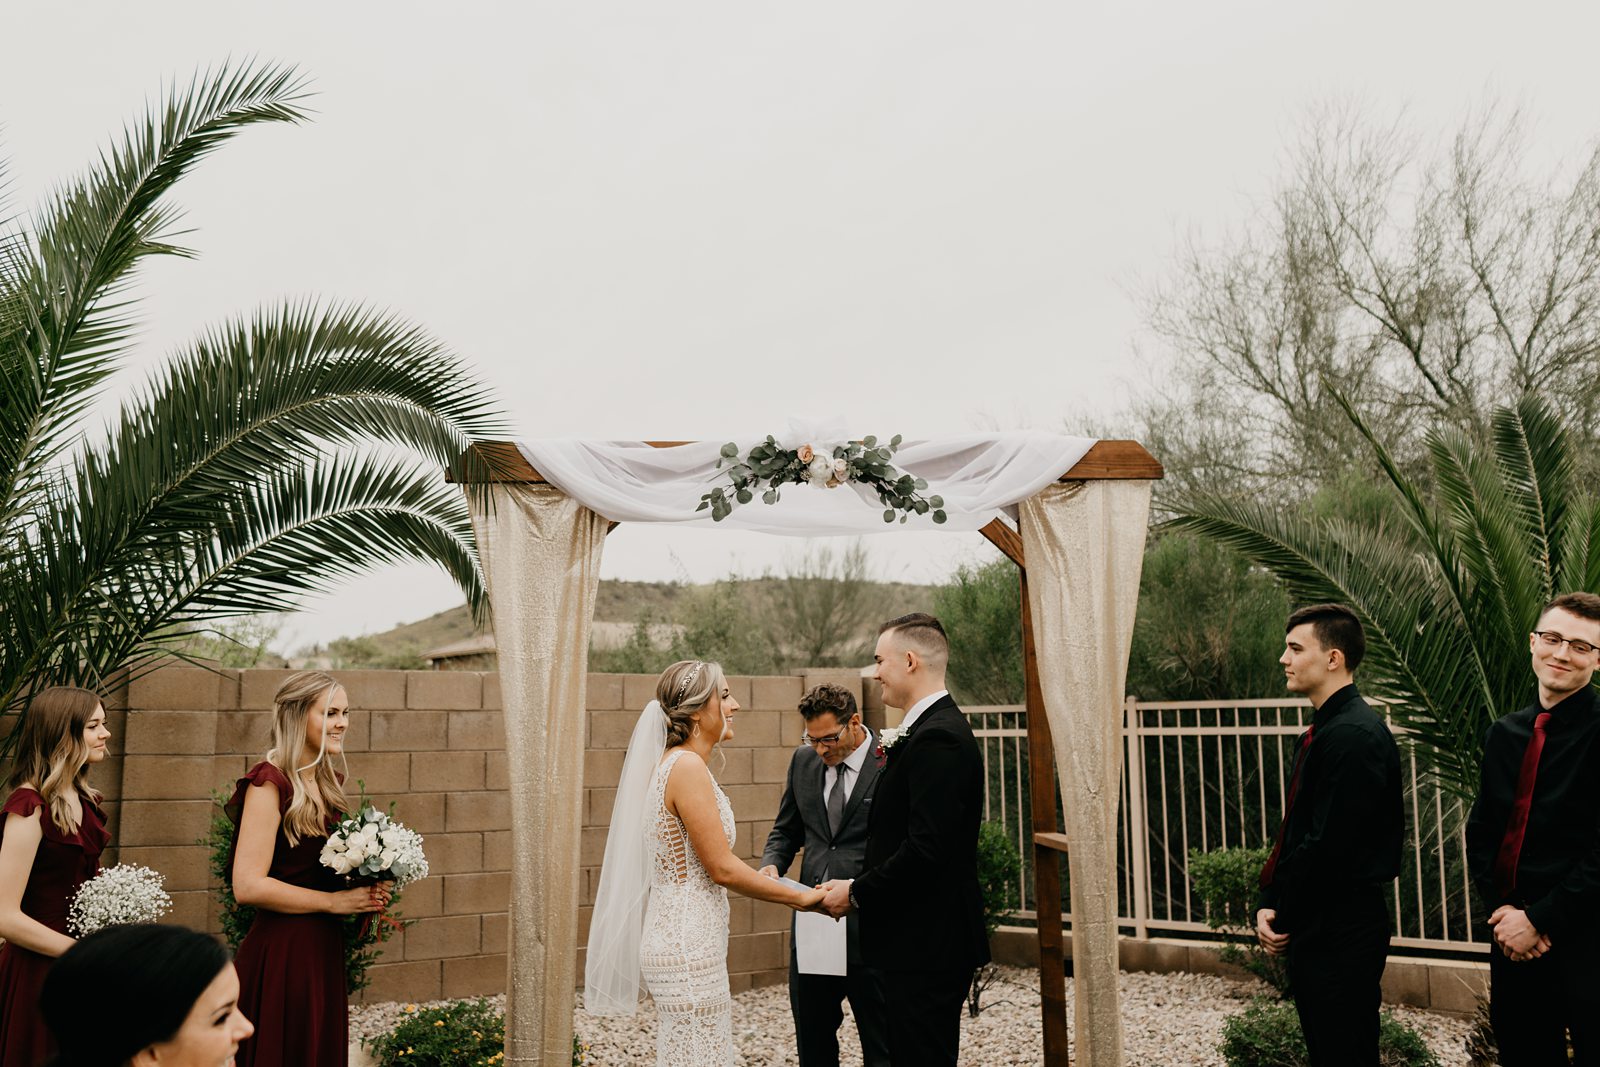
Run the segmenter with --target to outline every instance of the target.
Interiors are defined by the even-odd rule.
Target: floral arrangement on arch
[[[903,438],[897,434],[883,445],[873,436],[831,447],[807,443],[791,449],[780,445],[771,434],[741,457],[737,444],[724,444],[716,468],[726,470],[728,485],[716,487],[702,496],[697,511],[710,509],[714,522],[726,518],[736,506],[752,502],[758,490],[765,504],[777,503],[783,485],[804,484],[832,489],[849,482],[870,487],[885,506],[884,522],[905,521],[913,514],[930,514],[934,523],[946,522],[943,498],[938,495],[924,496],[928,482],[898,470],[891,461]]]

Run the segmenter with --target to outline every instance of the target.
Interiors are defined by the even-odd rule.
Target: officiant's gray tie
[[[847,767],[845,763],[841,761],[835,768],[835,780],[827,801],[826,810],[829,823],[831,836],[837,835],[842,819],[845,802],[844,778]]]

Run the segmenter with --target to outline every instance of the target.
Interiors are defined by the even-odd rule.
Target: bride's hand
[[[826,895],[826,891],[819,888],[806,891],[799,903],[793,905],[798,911],[821,912],[825,913],[826,909],[822,907],[822,902]]]

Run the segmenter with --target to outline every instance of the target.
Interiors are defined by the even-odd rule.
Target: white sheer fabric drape
[[[493,485],[490,512],[474,504],[475,531],[492,598],[506,732],[512,828],[505,1063],[512,1064],[566,1063],[570,1059],[576,971],[580,841],[585,740],[586,656],[607,521],[549,485]]]
[[[1137,603],[1151,489],[1148,481],[1094,481],[1052,485],[1021,505],[1020,521],[1041,683],[1063,795],[1071,888],[1076,1063],[1084,1067],[1121,1067],[1122,1030],[1119,1012],[1116,860],[1116,820],[1122,764],[1120,728],[1126,670]]]
[[[883,506],[869,488],[855,484],[830,490],[801,484],[785,486],[776,505],[764,505],[759,495],[716,526],[794,536],[853,535],[911,529],[977,530],[1002,513],[1014,515],[1016,505],[1055,481],[1081,459],[1095,440],[1039,431],[956,434],[931,441],[908,441],[901,445],[892,462],[904,472],[928,480],[927,495],[942,495],[948,522],[936,525],[929,515],[911,517],[905,524],[883,522]],[[702,494],[725,482],[716,466],[722,442],[702,442],[659,450],[640,442],[526,440],[518,443],[530,463],[549,481],[597,513],[617,521],[713,524],[709,511],[696,513]],[[809,443],[819,450],[844,443],[849,437],[840,426],[795,426],[777,440],[787,448]],[[736,440],[743,455],[758,439]]]

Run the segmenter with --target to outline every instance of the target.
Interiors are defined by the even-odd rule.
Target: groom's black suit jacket
[[[947,694],[928,708],[889,753],[876,785],[869,823],[864,872],[854,882],[853,891],[861,912],[860,927],[864,954],[873,966],[892,971],[966,971],[990,961],[977,874],[977,841],[984,796],[983,764],[973,731],[953,700]]]

